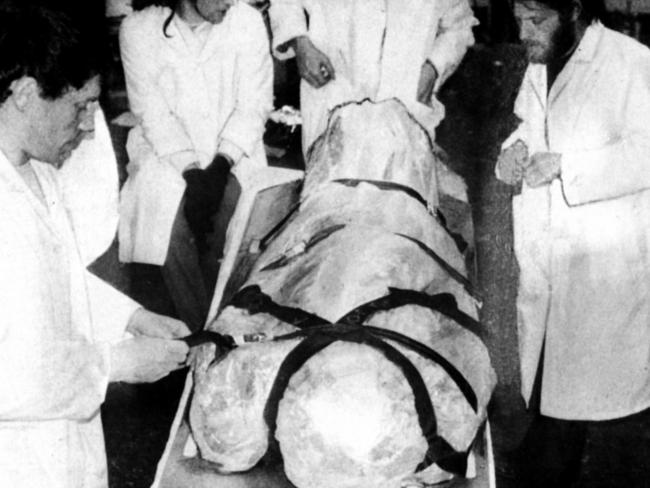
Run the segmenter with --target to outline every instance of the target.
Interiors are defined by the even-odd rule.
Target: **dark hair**
[[[167,34],[167,30],[175,14],[177,7],[181,0],[132,0],[132,6],[134,10],[141,10],[150,6],[154,6],[167,7],[171,9],[171,13],[166,19],[163,24],[163,33],[167,38],[172,37]]]
[[[61,96],[70,88],[79,89],[92,78],[100,73],[102,65],[101,52],[96,38],[90,35],[84,36],[76,29],[68,16],[39,3],[22,0],[14,1],[3,0],[0,4],[0,70],[0,103],[4,102],[11,93],[10,85],[16,79],[26,76],[34,78],[38,84],[42,96],[49,99],[55,99]]]
[[[582,7],[580,18],[586,22],[591,23],[596,20],[604,20],[606,17],[606,9],[604,0],[578,0]],[[562,13],[567,12],[571,9],[574,3],[573,0],[515,0],[522,3],[533,1],[547,6],[552,9]]]

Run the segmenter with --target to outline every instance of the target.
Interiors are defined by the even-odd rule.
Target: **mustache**
[[[528,50],[534,48],[543,48],[543,47],[542,43],[535,41],[529,41],[525,40],[520,43],[524,46],[524,48]]]

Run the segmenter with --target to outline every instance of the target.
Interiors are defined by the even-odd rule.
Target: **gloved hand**
[[[529,187],[534,188],[548,184],[554,179],[560,175],[561,167],[561,154],[549,152],[536,152],[530,159],[530,163],[525,170],[524,179]]]
[[[206,236],[213,230],[212,217],[218,209],[221,202],[231,166],[231,160],[223,154],[218,154],[206,169],[194,168],[183,171],[183,176],[186,182],[185,199],[183,211],[189,226],[196,239],[197,246],[201,251],[206,248]]]
[[[509,185],[517,185],[522,181],[525,169],[529,163],[528,158],[528,148],[522,140],[518,140],[507,148],[502,151],[497,161],[497,175],[498,179]]]
[[[132,334],[164,339],[169,339],[180,338],[192,334],[187,325],[179,320],[169,317],[153,313],[142,308],[135,311],[130,318],[126,330]]]
[[[335,70],[328,56],[318,49],[308,37],[304,36],[299,36],[291,41],[294,50],[296,54],[296,59],[299,72],[299,75],[315,88],[320,88],[335,78]]]
[[[137,337],[119,342],[111,347],[111,362],[110,381],[121,381],[131,383],[154,382],[166,376],[172,371],[184,367],[190,349],[183,341],[143,337]]]

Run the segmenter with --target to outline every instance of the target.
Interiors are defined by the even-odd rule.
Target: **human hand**
[[[218,209],[222,199],[231,166],[231,162],[229,158],[221,154],[217,155],[208,167],[204,169],[196,168],[189,168],[182,173],[186,183],[186,189],[184,195],[184,205],[183,209],[186,220],[196,240],[198,250],[204,250],[206,246],[207,236],[213,229],[212,217]]]
[[[151,312],[143,308],[139,308],[132,315],[127,326],[127,331],[135,335],[140,335],[154,338],[171,339],[184,337],[192,333],[187,325],[179,320]]]
[[[170,372],[185,366],[189,348],[183,341],[175,340],[169,340],[141,336],[122,341],[112,346],[110,351],[111,359],[110,381],[121,381],[129,383],[135,383],[154,382],[168,375]]]
[[[300,76],[315,88],[320,88],[335,78],[335,70],[327,55],[317,48],[307,36],[299,36],[291,41],[294,50],[296,54],[296,59]]]
[[[561,154],[549,152],[536,152],[530,159],[530,163],[525,169],[524,179],[529,187],[534,188],[548,184],[560,175],[561,167]]]
[[[431,105],[431,99],[433,95],[433,91],[438,77],[438,73],[434,65],[430,61],[425,61],[422,65],[417,90],[417,101],[425,105]]]
[[[525,167],[529,164],[528,157],[528,148],[524,142],[519,139],[510,146],[502,151],[497,161],[497,178],[507,184],[512,185],[516,185],[521,182],[524,176]]]

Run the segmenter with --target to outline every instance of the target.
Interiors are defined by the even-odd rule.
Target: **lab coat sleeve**
[[[33,291],[38,287],[31,278],[37,275],[29,273],[26,277],[20,268],[22,262],[19,256],[12,255],[17,251],[1,246],[0,270],[2,278],[0,285],[0,307],[2,314],[0,321],[0,421],[33,421],[62,419],[85,420],[95,415],[104,399],[109,379],[110,365],[110,346],[106,343],[94,343],[77,333],[64,333],[57,329],[56,318],[62,305]],[[40,276],[41,280],[48,280],[48,276]]]
[[[150,32],[149,26],[142,21],[149,21],[141,12],[128,17],[123,21],[120,31],[120,48],[130,108],[141,123],[145,137],[152,146],[155,152],[162,161],[171,163],[180,173],[191,163],[199,160],[187,131],[179,119],[175,116],[168,103],[169,95],[165,94],[160,85],[163,76],[157,69],[156,47],[150,39],[158,34]]]
[[[232,144],[243,151],[247,156],[251,156],[256,146],[261,143],[267,119],[272,108],[273,70],[267,34],[264,24],[260,15],[252,9],[246,23],[246,32],[242,32],[242,36],[247,41],[240,43],[241,52],[237,58],[236,83],[236,99],[235,106],[219,136],[219,148],[223,150],[228,144]],[[233,161],[237,159],[238,154],[232,154]]]
[[[95,335],[95,339],[100,342],[115,343],[123,339],[129,321],[134,312],[142,306],[89,271],[87,273],[89,295]]]
[[[302,3],[302,0],[271,0],[269,12],[273,41],[272,43],[273,53],[278,59],[286,59],[295,55],[292,48],[287,48],[286,43],[291,40],[299,36],[307,35],[308,31],[306,18]]]
[[[0,342],[0,354],[2,358],[2,367],[0,373],[0,421],[25,421],[65,419],[74,420],[83,420],[91,418],[96,414],[104,400],[109,379],[110,361],[110,346],[105,343],[91,343],[82,339],[76,340],[57,340],[24,344],[3,338]],[[31,323],[22,323],[18,326],[29,327]]]
[[[444,0],[444,12],[439,21],[438,32],[431,51],[428,55],[428,59],[436,69],[438,76],[434,89],[436,93],[456,69],[462,60],[468,48],[474,44],[474,37],[472,31],[472,27],[478,24],[469,5],[467,0]]]
[[[599,148],[580,150],[571,150],[563,152],[561,162],[561,179],[565,197],[569,205],[578,205],[615,198],[650,189],[650,63],[635,63],[634,69],[630,72],[630,79],[622,109],[623,127],[619,136]]]

